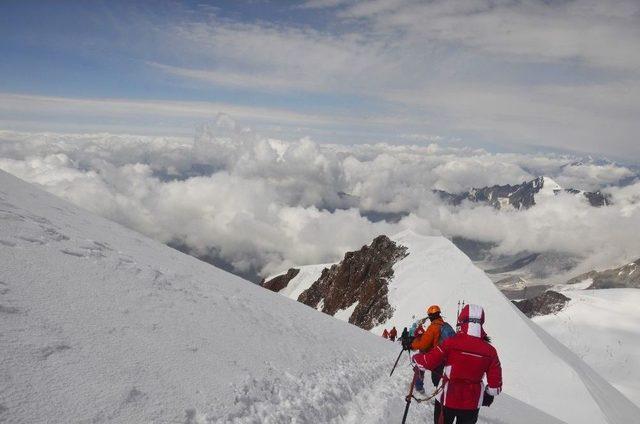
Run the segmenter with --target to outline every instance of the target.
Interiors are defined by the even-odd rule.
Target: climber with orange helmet
[[[443,326],[448,326],[444,332],[447,336],[451,336],[453,332],[449,324],[445,323],[441,316],[441,308],[437,305],[433,305],[426,309],[430,324],[424,333],[414,339],[411,345],[411,350],[417,350],[421,353],[426,353],[438,345],[443,341],[441,335]],[[443,371],[443,367],[441,366],[432,371],[431,379],[434,387],[437,387]],[[416,382],[416,390],[424,394],[423,378]],[[421,377],[423,377],[423,372]]]

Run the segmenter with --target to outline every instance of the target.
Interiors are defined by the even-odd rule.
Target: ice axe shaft
[[[405,349],[403,348],[399,354],[390,373],[390,377],[392,376],[401,356]]]
[[[419,373],[417,369],[414,369],[414,375],[409,390],[409,394],[405,397],[406,404],[403,416],[402,423],[403,424],[405,424],[412,398],[413,398],[413,393],[416,382],[419,376]]]

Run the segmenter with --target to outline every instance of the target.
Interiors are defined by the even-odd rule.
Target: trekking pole
[[[409,394],[405,397],[406,404],[403,416],[402,423],[403,424],[405,424],[409,409],[411,401],[413,397],[413,393],[416,382],[419,377],[419,373],[417,369],[415,367],[414,369],[414,374],[411,385],[410,384]]]
[[[401,356],[405,349],[403,347],[395,362],[393,367],[390,373],[390,377],[391,377],[398,363]]]

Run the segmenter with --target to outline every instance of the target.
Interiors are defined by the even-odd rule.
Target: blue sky
[[[355,2],[350,0],[189,2],[4,1],[0,7],[0,129],[35,131],[87,132],[96,131],[189,135],[199,126],[224,112],[240,123],[273,137],[295,139],[307,136],[321,142],[356,143],[371,142],[464,144],[502,151],[552,149],[595,153],[613,157],[640,158],[640,119],[640,4],[635,0],[605,1],[580,0],[556,2],[528,1],[520,2],[376,0]]]

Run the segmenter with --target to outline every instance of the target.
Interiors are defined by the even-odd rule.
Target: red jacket
[[[395,339],[395,338],[397,335],[397,331],[395,327],[393,327],[388,334],[390,338]]]
[[[478,317],[471,317],[473,322],[469,322],[469,310],[461,313],[462,320],[457,321],[461,327],[461,331],[427,353],[420,353],[413,356],[413,361],[418,368],[432,370],[444,364],[443,389],[439,399],[442,404],[450,408],[468,410],[480,409],[485,391],[483,379],[486,375],[487,387],[486,392],[491,395],[496,395],[500,393],[502,388],[502,374],[500,362],[495,348],[482,338],[483,332],[481,325],[484,320],[484,313],[481,308],[474,305],[466,305],[472,307],[472,316],[474,308],[478,308],[475,312],[481,311]],[[481,328],[471,328],[477,326]]]
[[[389,334],[387,330],[388,329],[384,329],[383,334],[382,332],[382,337],[386,339],[390,338],[389,337]]]

